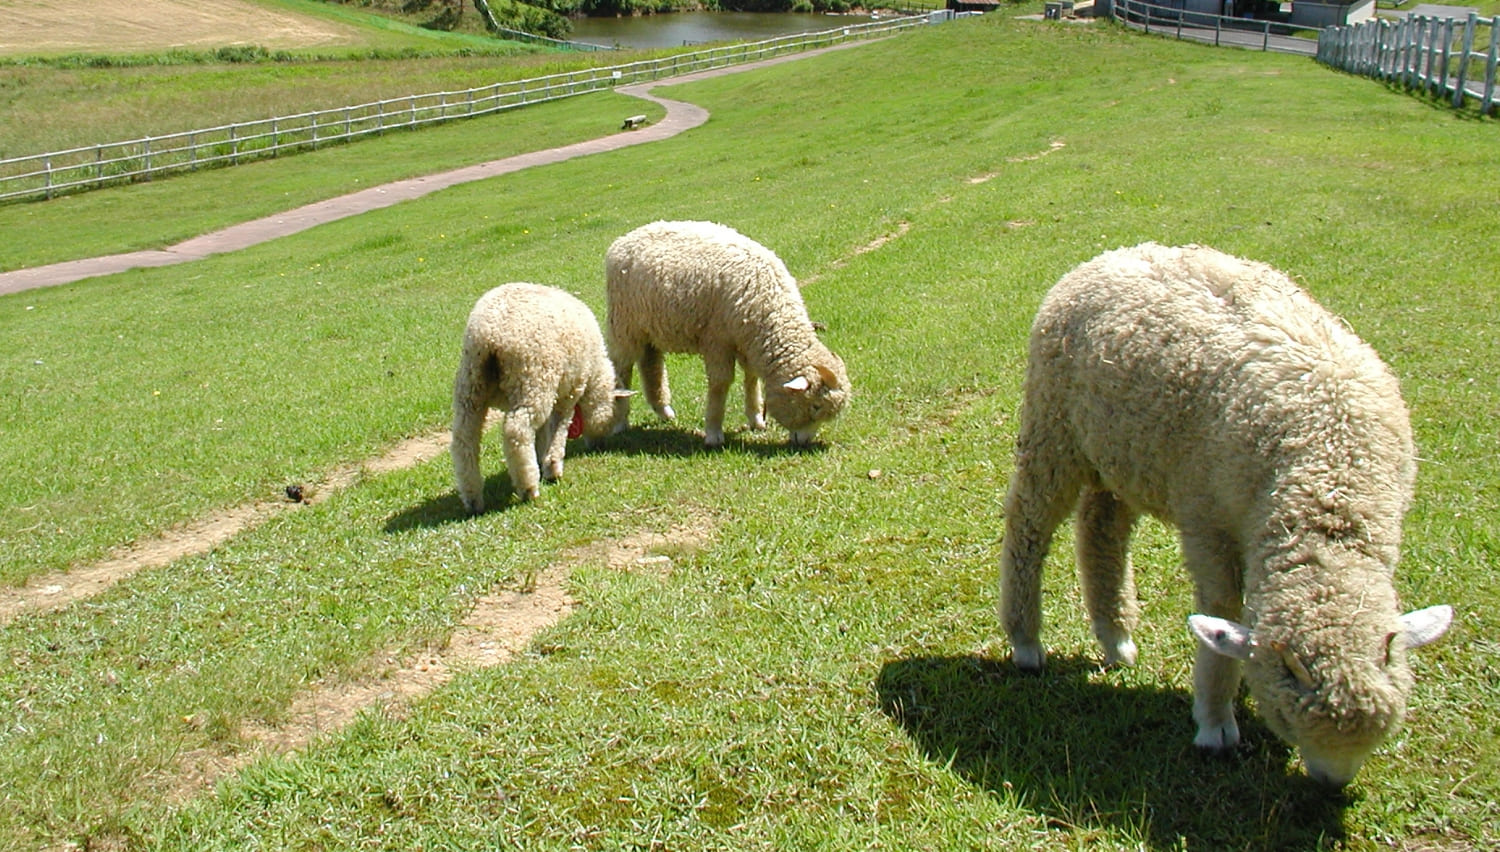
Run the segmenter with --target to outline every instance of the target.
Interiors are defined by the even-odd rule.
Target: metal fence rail
[[[713,48],[674,56],[515,81],[459,91],[420,94],[356,105],[0,160],[0,201],[35,200],[209,167],[230,165],[372,136],[391,130],[419,127],[604,90],[617,86],[750,62],[893,33],[954,17],[949,11],[938,12]]]
[[[1351,26],[1327,28],[1320,37],[1316,57],[1319,62],[1352,73],[1384,80],[1441,98],[1449,97],[1454,108],[1463,109],[1467,98],[1475,98],[1481,116],[1496,111],[1497,58],[1500,54],[1500,15],[1483,22],[1471,11],[1458,33],[1455,18],[1409,17],[1398,21],[1374,20]],[[1475,50],[1475,45],[1487,43],[1487,50]]]
[[[1208,43],[1218,46],[1233,46],[1264,51],[1294,53],[1312,56],[1318,45],[1311,37],[1298,37],[1298,33],[1311,34],[1321,32],[1318,28],[1305,27],[1276,21],[1230,17],[1185,9],[1180,0],[1176,6],[1132,0],[1113,0],[1110,11],[1111,17],[1120,23],[1152,33]]]

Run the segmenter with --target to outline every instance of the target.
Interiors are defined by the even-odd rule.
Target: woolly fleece
[[[479,464],[481,438],[489,408],[502,411],[506,466],[515,491],[523,500],[538,497],[540,477],[553,481],[562,475],[568,424],[577,408],[583,422],[583,435],[593,438],[607,434],[613,420],[615,379],[597,319],[585,303],[562,290],[529,283],[510,283],[492,289],[479,299],[469,317],[454,385],[452,453],[458,494],[467,511],[477,514],[484,510],[483,481]]]
[[[843,362],[820,342],[809,319],[796,281],[775,253],[729,227],[707,222],[657,222],[637,228],[614,242],[606,253],[609,349],[621,388],[629,388],[636,363],[640,365],[644,390],[653,409],[666,421],[674,418],[662,352],[696,353],[704,358],[708,386],[705,413],[707,447],[722,446],[726,398],[738,362],[743,372],[746,420],[751,429],[764,429],[764,410],[790,431],[793,445],[809,444],[820,426],[837,415],[849,399],[850,387]],[[623,429],[628,421],[629,400],[617,402],[617,429]],[[760,381],[766,384],[763,402]]]
[[[1076,508],[1076,557],[1087,609],[1108,663],[1133,664],[1138,611],[1127,548],[1132,525],[1141,512],[1177,525],[1200,612],[1244,623],[1244,674],[1261,715],[1278,735],[1299,747],[1311,774],[1334,783],[1347,783],[1371,751],[1401,723],[1412,682],[1404,651],[1426,639],[1409,641],[1392,582],[1416,468],[1411,430],[1397,381],[1372,349],[1282,274],[1265,265],[1196,246],[1173,248],[1149,243],[1104,254],[1070,271],[1045,297],[1033,325],[1002,557],[1001,618],[1020,667],[1042,666],[1040,581],[1053,530]],[[1233,710],[1242,663],[1203,642],[1195,666],[1196,743],[1213,750],[1233,748],[1239,736]]]

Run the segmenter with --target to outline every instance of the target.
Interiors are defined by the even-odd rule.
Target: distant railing
[[[171,174],[262,159],[377,135],[393,130],[420,127],[608,89],[613,87],[728,66],[884,35],[953,18],[953,13],[942,10],[927,14],[838,27],[834,29],[729,45],[656,59],[576,71],[458,91],[414,95],[351,106],[0,160],[0,201],[44,199],[123,183],[148,181]]]
[[[1454,109],[1463,109],[1467,97],[1475,98],[1481,116],[1496,111],[1497,60],[1500,56],[1500,15],[1483,22],[1471,11],[1456,34],[1456,19],[1410,16],[1398,21],[1374,20],[1351,26],[1328,28],[1319,38],[1316,60],[1351,73],[1389,81],[1412,90],[1421,90],[1439,98],[1449,98]],[[1487,40],[1487,50],[1475,50],[1476,42],[1483,45]]]
[[[1209,43],[1219,46],[1231,46],[1275,52],[1297,53],[1312,56],[1316,50],[1316,42],[1310,37],[1298,37],[1298,32],[1310,36],[1319,32],[1320,28],[1300,26],[1284,22],[1217,15],[1183,8],[1180,0],[1177,6],[1145,2],[1141,0],[1113,0],[1110,12],[1113,19],[1128,26],[1139,28],[1146,32]]]

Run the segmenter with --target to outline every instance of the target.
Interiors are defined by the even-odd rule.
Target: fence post
[[[1437,77],[1439,84],[1437,93],[1441,95],[1445,93],[1448,86],[1448,72],[1453,34],[1454,19],[1450,17],[1444,19],[1442,27],[1442,40],[1439,58],[1439,69]]]
[[[96,188],[103,187],[103,179],[102,168],[103,158],[102,145],[96,145],[95,169],[96,183]]]
[[[1468,68],[1477,20],[1477,13],[1471,10],[1464,27],[1462,50],[1459,61],[1456,84],[1452,104],[1453,108],[1461,108],[1464,102]]]
[[[1425,62],[1423,74],[1420,78],[1425,92],[1430,94],[1433,84],[1433,76],[1436,59],[1436,41],[1438,37],[1437,31],[1438,27],[1437,19],[1433,18],[1425,20],[1426,37],[1424,42]]]
[[[1491,36],[1486,65],[1485,83],[1483,97],[1480,107],[1480,115],[1487,115],[1494,106],[1494,94],[1497,71],[1497,59],[1500,59],[1500,15],[1492,17],[1491,26]]]
[[[279,135],[279,117],[273,117],[271,122],[272,124],[272,156],[275,157],[278,155],[280,146]]]
[[[151,138],[148,136],[143,139],[144,169],[145,181],[149,182],[152,178]]]
[[[49,200],[54,198],[52,172],[52,165],[51,156],[45,158],[44,162],[45,182],[45,197]]]

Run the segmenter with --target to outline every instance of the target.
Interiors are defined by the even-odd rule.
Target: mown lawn
[[[735,434],[722,453],[701,450],[701,365],[671,359],[680,423],[656,424],[638,403],[635,428],[592,452],[573,449],[565,478],[535,502],[463,518],[445,458],[379,476],[54,614],[22,614],[0,632],[0,846],[102,845],[169,849],[524,848],[1477,849],[1499,844],[1500,735],[1495,726],[1498,505],[1495,270],[1500,264],[1493,120],[1473,120],[1304,59],[1172,43],[1100,25],[1060,26],[993,17],[951,24],[786,65],[661,90],[710,109],[709,123],[671,140],[472,184],[227,256],[0,298],[0,490],[0,573],[10,582],[99,559],[113,547],[374,455],[399,438],[445,426],[462,322],[480,292],[510,279],[563,285],[603,312],[602,254],[612,238],[655,218],[725,221],[777,250],[798,277],[826,342],[847,360],[857,398],[812,452],[787,451],[783,433]],[[1402,379],[1424,461],[1397,586],[1410,607],[1452,602],[1459,620],[1443,643],[1420,654],[1410,722],[1342,796],[1312,786],[1289,751],[1244,709],[1245,744],[1230,760],[1203,760],[1191,748],[1189,600],[1171,530],[1143,523],[1133,548],[1144,609],[1139,667],[1104,673],[1080,611],[1066,535],[1049,562],[1047,617],[1053,661],[1042,677],[1020,677],[1006,663],[994,611],[1000,519],[1030,316],[1048,285],[1098,251],[1148,240],[1204,243],[1283,267],[1380,351]],[[371,713],[288,756],[258,758],[211,789],[181,798],[184,755],[252,749],[244,726],[283,721],[295,695],[442,645],[479,595],[563,563],[579,608],[508,665],[468,671],[413,705]],[[500,148],[535,136],[539,117],[570,127],[618,113],[618,103],[591,97],[486,121]],[[675,528],[695,531],[663,570],[577,557],[587,546]],[[183,227],[154,194],[129,189],[70,227],[148,220],[164,234]],[[234,171],[172,180],[186,200],[235,194]],[[8,233],[34,246],[68,238],[1,210]],[[324,173],[361,175],[354,146],[314,155]],[[497,440],[486,447],[492,503],[509,496]]]

